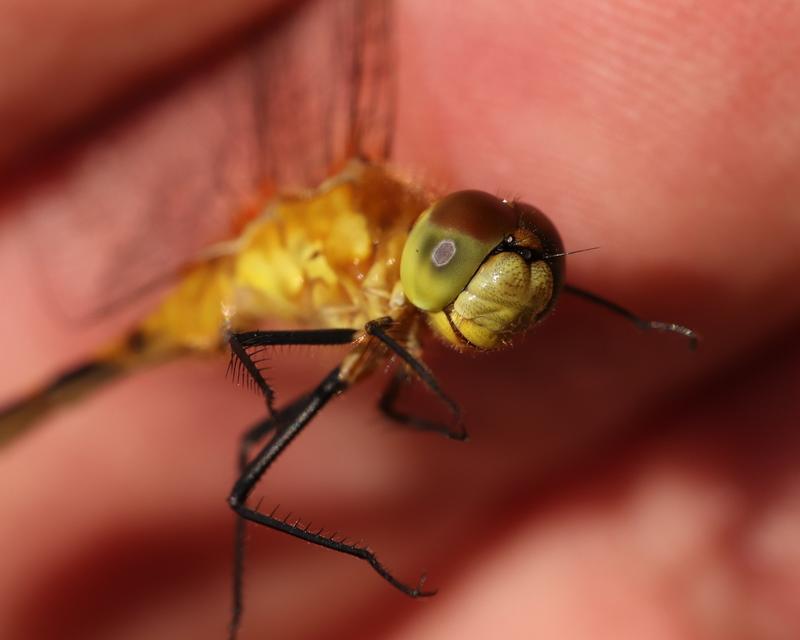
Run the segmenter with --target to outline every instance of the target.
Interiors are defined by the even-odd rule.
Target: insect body
[[[65,374],[0,413],[0,443],[34,425],[51,410],[77,400],[104,383],[134,370],[182,355],[216,354],[225,348],[227,333],[262,328],[266,319],[280,326],[324,328],[363,327],[368,320],[385,316],[396,303],[401,254],[408,229],[428,203],[421,191],[410,188],[375,165],[355,161],[312,193],[271,199],[236,239],[211,248],[186,273],[160,306],[128,334],[106,346],[89,362]]]
[[[296,331],[251,331],[231,334],[230,343],[236,361],[264,392],[271,415],[245,434],[240,453],[241,476],[234,486],[228,502],[239,515],[232,632],[237,629],[241,607],[241,554],[246,520],[277,529],[313,543],[366,560],[378,574],[406,594],[416,597],[433,594],[423,590],[424,576],[415,587],[398,581],[367,548],[347,543],[253,509],[247,503],[248,496],[270,465],[331,398],[343,392],[391,356],[402,363],[381,399],[380,406],[389,417],[415,427],[438,432],[455,440],[467,439],[457,404],[447,396],[420,359],[419,334],[423,319],[441,340],[459,350],[486,350],[509,346],[514,338],[541,320],[552,308],[561,290],[577,294],[633,321],[641,328],[669,331],[686,336],[694,348],[697,336],[688,328],[668,323],[644,321],[618,305],[564,283],[565,255],[559,234],[545,215],[530,205],[502,200],[480,191],[461,191],[428,204],[415,197],[401,199],[414,204],[388,217],[398,223],[395,248],[370,264],[379,271],[364,276],[376,298],[372,307],[355,304],[338,309],[353,314],[351,328]],[[318,386],[277,413],[273,409],[272,394],[249,350],[270,345],[295,344],[353,344],[350,353]],[[450,425],[439,424],[400,411],[394,406],[399,387],[410,377],[416,376],[446,405],[453,417]],[[400,186],[385,174],[375,174],[390,192]],[[250,451],[257,440],[271,436],[251,461]],[[414,213],[418,214],[406,236],[405,230]],[[379,219],[370,214],[364,218],[373,222]],[[373,169],[364,168],[365,179]],[[399,266],[396,260],[402,243]]]
[[[387,581],[410,596],[424,596],[423,581],[414,586],[403,584],[380,564],[373,552],[259,511],[247,503],[250,493],[274,460],[327,403],[391,359],[399,364],[379,404],[390,418],[458,440],[466,439],[457,404],[448,397],[423,363],[420,336],[426,325],[439,338],[454,349],[482,351],[510,346],[516,338],[547,315],[561,292],[577,294],[627,318],[642,328],[674,332],[696,341],[693,331],[679,325],[641,320],[626,309],[565,283],[565,253],[558,232],[544,214],[528,204],[500,199],[480,191],[461,191],[437,200],[396,178],[383,167],[356,160],[311,194],[273,198],[235,240],[216,246],[186,272],[181,282],[156,310],[126,336],[101,351],[96,358],[0,413],[0,432],[6,440],[41,418],[46,412],[124,373],[183,354],[220,352],[229,344],[236,378],[249,380],[263,393],[268,409],[266,417],[246,432],[240,445],[240,474],[228,501],[238,515],[232,635],[236,633],[241,613],[244,521],[265,525],[316,544],[366,560]],[[260,350],[277,344],[351,344],[350,352],[315,388],[278,410],[272,390],[260,371]],[[402,412],[394,405],[400,386],[414,376],[435,393],[453,416],[450,424],[440,424]],[[299,327],[289,330],[262,330],[266,321]],[[264,439],[263,447],[253,455],[251,450]]]

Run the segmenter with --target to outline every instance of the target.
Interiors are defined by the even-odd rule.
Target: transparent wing
[[[31,268],[37,271],[44,293],[58,313],[77,321],[107,315],[172,277],[209,244],[230,237],[271,192],[313,187],[355,154],[379,161],[387,158],[391,142],[393,93],[390,7],[388,1],[340,0],[301,4],[278,16],[239,46],[180,79],[175,85],[153,92],[87,136],[46,169],[30,179],[4,205],[10,214],[24,216]]]

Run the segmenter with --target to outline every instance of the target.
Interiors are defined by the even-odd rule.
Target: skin
[[[800,43],[800,10],[793,2],[672,4],[614,2],[590,11],[587,3],[501,6],[473,2],[456,10],[412,1],[400,3],[397,19],[401,55],[395,161],[404,170],[444,189],[475,188],[528,200],[553,216],[568,248],[602,247],[569,260],[569,280],[653,317],[685,323],[705,336],[700,353],[690,354],[679,337],[640,335],[627,324],[577,300],[563,300],[554,315],[512,351],[466,358],[433,344],[425,360],[463,409],[472,438],[466,445],[406,431],[381,418],[374,407],[381,381],[370,382],[329,406],[254,493],[316,522],[367,539],[382,561],[411,583],[423,566],[440,594],[417,603],[388,588],[367,566],[271,532],[250,531],[244,637],[453,638],[788,638],[800,635],[799,469],[800,299],[794,294],[800,261]],[[0,520],[0,635],[7,637],[220,638],[227,622],[232,522],[224,500],[231,485],[236,435],[262,413],[258,400],[222,382],[223,361],[177,363],[124,381],[0,452],[3,516]],[[1,399],[11,398],[86,354],[137,316],[136,307],[94,324],[66,322],[49,308],[30,260],[22,198],[63,184],[43,170],[28,173],[25,193],[6,183],[0,240],[0,283],[15,312],[2,314]],[[77,37],[65,17],[61,24],[84,62],[71,69],[83,108],[61,112],[46,82],[21,90],[31,77],[18,73],[2,98],[2,111],[30,114],[31,134],[4,141],[4,161],[22,158],[64,126],[90,128],[118,89],[114,37],[96,41],[91,24]],[[335,361],[336,355],[299,349],[276,356],[274,377],[284,400],[315,383]],[[101,178],[125,203],[130,140],[111,137],[125,170]],[[122,71],[127,78],[145,78],[153,65],[136,56]],[[207,26],[197,25],[191,51],[215,47]],[[28,29],[20,7],[5,2],[4,21]],[[157,38],[147,56],[163,48],[166,67],[179,62]],[[110,68],[94,81],[88,60],[104,60]],[[56,194],[56,208],[93,205]],[[232,5],[228,25],[247,21],[244,8]],[[160,5],[140,33],[158,30]],[[55,156],[40,152],[39,167],[54,167]],[[44,46],[38,38],[25,44],[35,54]]]

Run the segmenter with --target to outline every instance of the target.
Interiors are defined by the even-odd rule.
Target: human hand
[[[480,188],[537,204],[556,222],[570,250],[601,244],[601,249],[568,260],[568,279],[655,318],[685,322],[706,337],[699,353],[691,354],[677,337],[638,334],[624,323],[580,301],[562,300],[556,313],[514,350],[470,358],[434,347],[426,361],[464,411],[472,441],[465,446],[401,430],[380,420],[373,406],[380,388],[370,384],[331,405],[269,476],[263,494],[306,518],[366,539],[388,565],[411,582],[422,566],[441,593],[424,603],[406,600],[357,562],[251,528],[243,637],[488,638],[794,637],[800,628],[796,605],[800,567],[794,544],[800,520],[797,496],[798,299],[792,291],[798,270],[800,181],[798,15],[791,3],[758,10],[743,3],[708,3],[699,8],[509,6],[448,8],[402,2],[396,18],[400,47],[396,164],[448,188]],[[0,536],[6,550],[0,620],[9,621],[12,637],[221,637],[227,618],[231,517],[225,507],[238,433],[257,413],[257,402],[223,384],[220,364],[184,364],[154,371],[119,385],[1,453],[5,514]],[[6,240],[0,253],[17,313],[6,316],[6,381],[31,380],[122,326],[127,317],[65,341],[68,329],[55,330],[18,267],[19,245]],[[301,352],[281,359],[278,382],[286,397],[313,384],[328,365]]]

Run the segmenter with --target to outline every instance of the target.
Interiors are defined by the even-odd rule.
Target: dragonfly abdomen
[[[0,446],[25,431],[31,426],[40,421],[54,410],[81,399],[92,391],[116,378],[125,372],[125,367],[116,363],[97,360],[76,367],[57,377],[44,387],[0,410]]]

